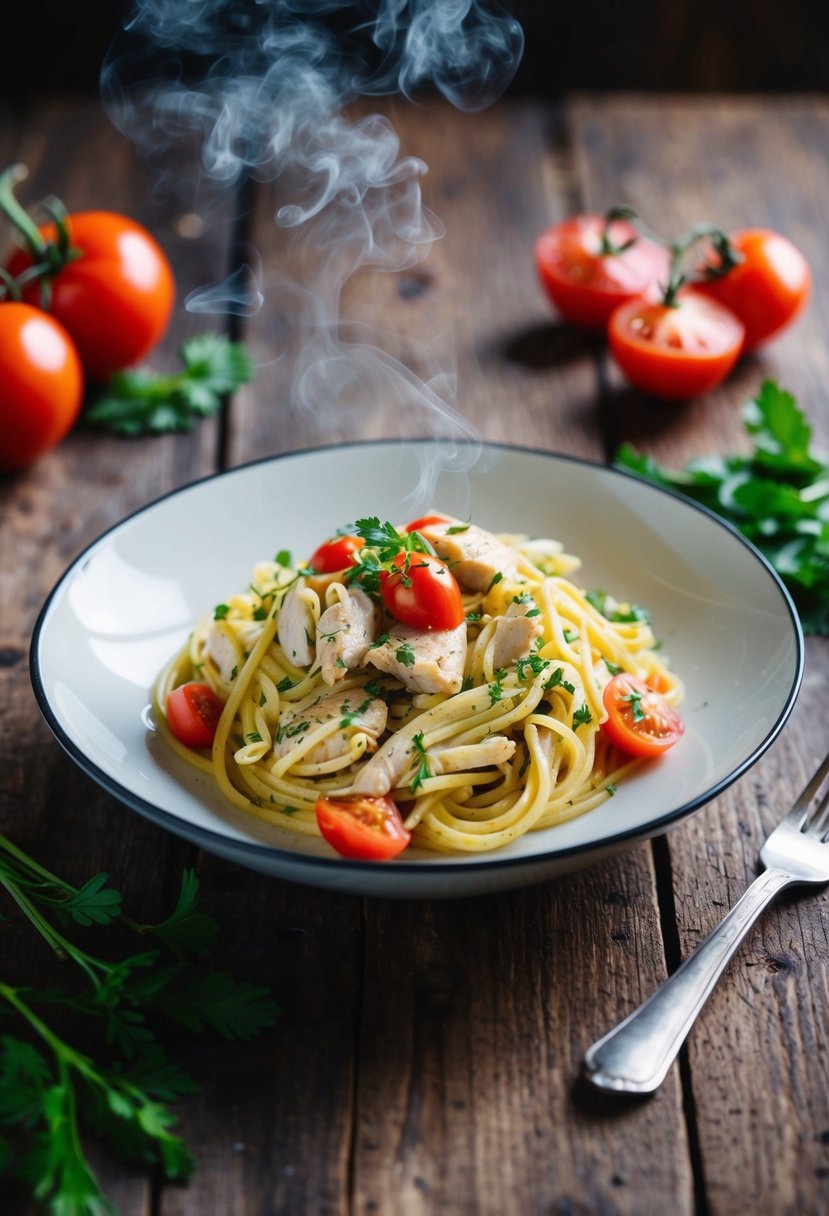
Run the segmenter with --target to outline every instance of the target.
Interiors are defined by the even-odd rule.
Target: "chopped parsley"
[[[378,636],[378,638],[370,645],[369,649],[374,649],[386,645],[389,641],[389,634],[386,632]]]
[[[606,658],[604,658],[604,662],[611,675],[618,675],[623,670],[622,667],[612,662]]]
[[[412,738],[412,750],[415,761],[415,771],[409,787],[412,793],[416,793],[418,789],[422,787],[424,781],[432,775],[423,741],[423,732],[419,732]]]
[[[290,678],[292,677],[286,675],[279,683],[277,686],[277,690],[279,693],[283,693],[295,687],[295,682]]]
[[[632,717],[634,722],[642,722],[647,716],[645,712],[642,708],[642,699],[645,694],[637,690],[633,689],[621,699],[631,704]]]
[[[415,655],[410,642],[402,642],[395,652],[395,659],[404,666],[409,667],[415,665]]]
[[[583,703],[573,714],[573,726],[575,727],[592,722],[592,715],[588,705]]]
[[[573,684],[563,679],[563,668],[557,667],[543,686],[546,691],[559,686],[572,695],[576,691]]]
[[[549,660],[542,659],[538,653],[534,653],[525,658],[517,660],[516,664],[516,668],[519,680],[524,681],[527,677],[527,668],[529,668],[533,675],[538,675],[549,666]]]
[[[228,616],[230,609],[228,605],[224,603],[219,603],[214,609],[214,620],[218,621],[223,620]]]
[[[486,595],[499,583],[503,580],[503,574],[499,571],[494,574],[486,590]]]
[[[263,741],[262,735],[258,731],[254,731],[248,733],[246,737],[248,743],[259,743]]]
[[[503,681],[507,673],[506,669],[499,669],[495,674],[495,682],[488,686],[488,692],[491,706],[500,701],[503,695]]]
[[[449,536],[463,533],[469,530],[470,524],[459,524],[450,526],[446,531],[445,535]]]
[[[619,602],[607,593],[600,590],[592,590],[586,593],[586,600],[608,620],[614,623],[633,623],[637,622],[650,623],[650,614],[644,609],[635,604],[626,602]]]
[[[292,553],[284,548],[276,553],[274,560],[276,564],[286,568],[292,568],[293,565]]]
[[[577,631],[569,628],[564,628],[563,633],[565,642],[569,644],[578,639],[579,635]]]

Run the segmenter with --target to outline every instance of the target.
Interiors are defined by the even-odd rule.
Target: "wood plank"
[[[676,1197],[676,1213],[691,1211],[690,1179],[677,1083],[668,1084],[658,1104],[609,1121],[589,1102],[580,1105],[571,1094],[583,1051],[591,1041],[585,1014],[614,975],[614,1007],[621,1016],[665,971],[649,849],[641,849],[567,882],[472,903],[367,903],[352,1171],[351,1210],[377,1213],[539,1211],[570,1204],[573,1210],[637,1211],[637,1198],[666,1185]],[[423,182],[424,200],[446,224],[446,234],[421,266],[396,275],[364,272],[343,296],[346,315],[382,332],[383,347],[421,373],[429,341],[445,333],[456,351],[461,410],[484,437],[601,458],[603,450],[593,347],[555,323],[534,277],[533,244],[538,231],[577,206],[558,110],[511,104],[471,117],[434,105],[417,110],[392,102],[385,107],[401,137],[401,154],[421,156],[430,169]],[[292,369],[287,359],[266,366],[230,422],[232,462],[309,444],[378,435],[428,433],[428,418],[389,415],[388,404],[309,417],[288,409]],[[282,199],[266,188],[257,200],[251,237],[263,260],[266,306],[246,330],[261,363],[274,358],[283,331],[267,300],[280,304],[279,277],[292,256],[271,217]],[[663,1166],[654,1185],[638,1148],[643,1138],[662,1149]],[[290,1149],[274,1142],[270,1167],[277,1172],[293,1159]],[[571,917],[575,906],[588,909],[583,920]]]
[[[791,389],[802,402],[823,445],[829,437],[829,420],[822,405],[828,368],[823,334],[829,305],[829,259],[825,248],[823,203],[829,184],[825,158],[829,144],[829,106],[822,100],[654,100],[584,98],[571,112],[589,204],[599,208],[618,198],[638,205],[656,227],[675,231],[703,215],[730,227],[765,224],[790,235],[808,256],[815,273],[815,298],[797,328],[746,362],[719,392],[686,407],[642,406],[631,393],[618,398],[630,415],[621,425],[660,459],[674,465],[705,451],[727,451],[744,446],[737,406],[769,374]],[[772,1213],[825,1211],[829,1200],[827,1157],[829,1112],[823,1044],[827,1036],[825,896],[782,901],[755,932],[711,1000],[689,1042],[689,1063],[707,1211],[725,1214],[755,1206]],[[761,838],[792,801],[825,750],[824,670],[829,654],[826,639],[809,640],[806,678],[796,711],[779,741],[746,777],[668,838],[681,951],[686,955],[717,922],[753,877]]]
[[[0,816],[4,831],[42,862],[79,884],[98,870],[108,870],[134,917],[148,919],[174,903],[180,865],[192,856],[189,848],[131,813],[101,791],[69,761],[52,738],[34,703],[25,660],[35,616],[50,589],[69,562],[100,532],[159,494],[213,470],[217,423],[207,423],[193,436],[123,441],[79,425],[66,442],[26,472],[0,479],[0,736],[3,746]],[[56,192],[72,210],[101,205],[136,216],[155,233],[176,266],[180,300],[158,361],[171,361],[176,346],[195,326],[180,304],[186,293],[214,275],[227,259],[230,214],[227,205],[214,211],[207,231],[197,243],[176,232],[179,206],[153,196],[153,175],[138,161],[127,141],[113,130],[95,102],[54,100],[37,108],[19,123],[4,122],[1,138],[14,143],[13,155],[29,164],[32,174],[23,201]],[[34,931],[14,915],[5,925],[4,973],[14,981],[48,985],[63,982],[47,949],[33,944]],[[124,1215],[146,1213],[151,1202],[152,1178],[92,1151],[102,1181]],[[15,1211],[26,1212],[22,1198]]]
[[[419,156],[430,168],[422,182],[423,202],[446,224],[446,233],[423,263],[399,274],[360,273],[347,285],[343,310],[349,321],[364,324],[377,345],[425,379],[440,373],[458,377],[458,409],[484,439],[543,446],[586,456],[597,449],[596,378],[590,343],[565,331],[554,321],[534,276],[533,245],[536,234],[571,207],[566,166],[558,148],[558,111],[529,105],[503,106],[479,115],[464,115],[440,106],[413,107],[392,101],[384,106],[401,138],[401,156]],[[258,194],[251,237],[263,263],[265,306],[246,330],[262,368],[256,385],[242,394],[244,406],[232,419],[230,451],[232,463],[274,452],[350,439],[446,433],[439,417],[409,400],[396,406],[386,382],[367,372],[350,400],[338,390],[337,368],[327,394],[317,394],[314,414],[290,406],[295,363],[281,352],[296,350],[282,277],[288,270],[300,276],[308,268],[296,254],[291,265],[288,235],[273,223],[274,211],[285,201],[267,187]]]

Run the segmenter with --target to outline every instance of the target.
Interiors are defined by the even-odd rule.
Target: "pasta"
[[[451,629],[417,629],[393,619],[377,593],[376,551],[366,544],[348,569],[326,573],[292,562],[287,552],[255,566],[249,587],[206,615],[159,677],[152,695],[156,720],[171,749],[212,777],[231,804],[291,832],[318,835],[317,799],[392,796],[416,845],[441,852],[484,853],[501,847],[524,833],[558,825],[600,805],[641,761],[618,750],[600,727],[606,716],[602,691],[615,674],[626,672],[659,690],[669,706],[682,700],[682,686],[660,656],[646,612],[600,593],[586,594],[572,579],[580,563],[557,542],[494,534],[448,517],[431,516],[419,531],[427,549],[445,559],[462,591],[463,624]],[[211,750],[187,747],[171,728],[165,710],[172,690],[193,681],[205,683],[223,702]]]

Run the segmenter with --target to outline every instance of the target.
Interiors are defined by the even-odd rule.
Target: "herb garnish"
[[[69,992],[53,987],[43,990],[0,982],[0,1009],[11,1017],[0,1042],[0,1125],[21,1136],[17,1171],[54,1216],[100,1216],[112,1210],[85,1155],[81,1126],[106,1137],[119,1152],[139,1160],[157,1162],[168,1179],[187,1180],[195,1164],[185,1144],[173,1130],[175,1118],[169,1104],[196,1089],[194,1081],[168,1058],[156,1032],[166,1020],[198,1033],[211,1028],[227,1039],[249,1039],[273,1024],[279,1010],[264,988],[236,981],[227,971],[200,973],[184,955],[208,956],[219,928],[214,919],[197,910],[199,883],[194,871],[185,869],[173,914],[158,924],[139,924],[124,914],[121,895],[101,872],[78,888],[50,873],[0,834],[0,882],[55,952],[75,965],[83,985]],[[75,945],[66,932],[74,926],[103,927],[114,924],[141,935],[153,945],[112,962]],[[94,1056],[80,1051],[50,1025],[49,1006],[70,1007],[78,1015],[98,1020],[105,1046]],[[161,962],[160,946],[171,950],[178,961]],[[9,1144],[0,1136],[0,1145],[8,1157]]]
[[[414,775],[409,787],[412,793],[416,793],[426,779],[432,775],[423,741],[423,732],[420,732],[412,737],[412,750],[414,754],[416,765]]]
[[[196,418],[214,414],[220,407],[225,396],[254,378],[255,370],[251,357],[242,343],[231,341],[222,335],[207,333],[188,340],[179,350],[184,369],[174,375],[164,375],[144,369],[119,371],[114,373],[106,390],[86,413],[87,420],[128,436],[192,430]]]
[[[812,451],[812,427],[792,396],[771,380],[765,381],[756,397],[744,407],[743,426],[755,445],[749,455],[703,456],[689,462],[683,470],[668,470],[626,444],[616,454],[616,464],[646,479],[698,501],[736,526],[765,555],[792,593],[806,632],[829,634],[829,462]]]

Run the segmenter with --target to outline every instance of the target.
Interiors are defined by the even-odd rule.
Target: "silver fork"
[[[606,1091],[646,1094],[659,1087],[717,980],[756,919],[777,893],[789,886],[801,884],[826,884],[829,880],[829,789],[812,809],[812,805],[829,771],[828,754],[786,817],[774,829],[761,849],[760,860],[765,868],[715,930],[641,1006],[586,1051],[584,1073],[593,1084]]]

